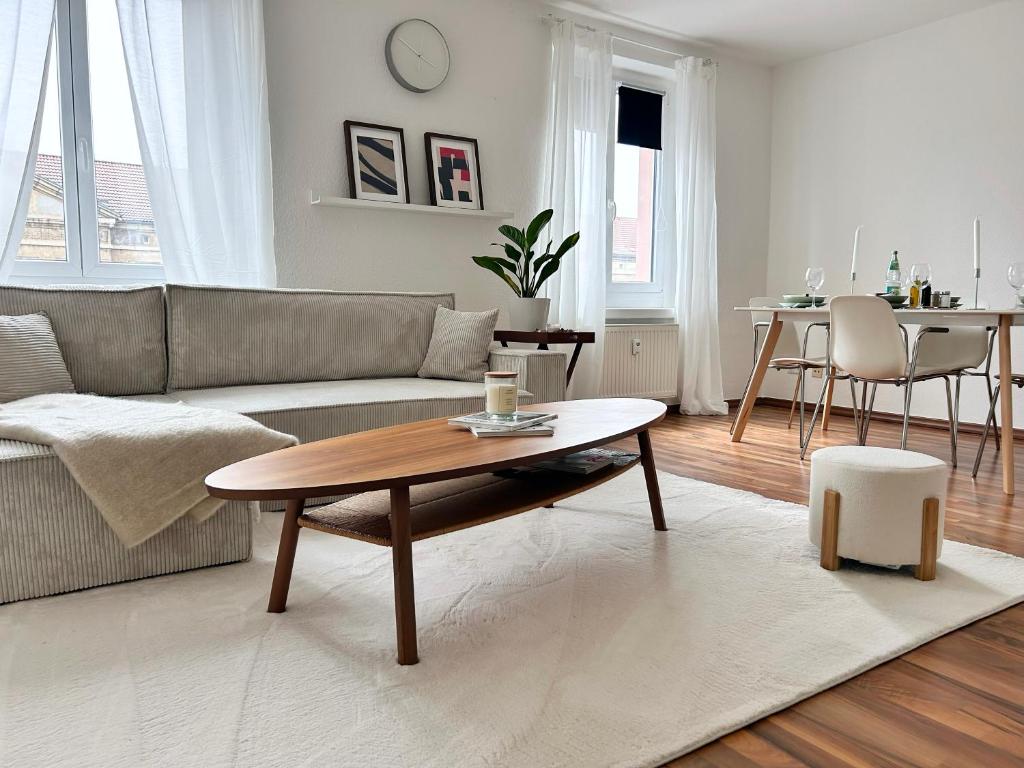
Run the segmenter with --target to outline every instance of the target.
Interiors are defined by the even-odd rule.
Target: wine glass
[[[823,286],[825,278],[825,272],[823,268],[819,267],[810,267],[806,270],[805,277],[805,282],[807,287],[811,292],[811,308],[817,306],[816,297],[816,292]]]
[[[1015,262],[1010,265],[1007,272],[1007,279],[1010,284],[1015,290],[1017,297],[1017,303],[1019,306],[1023,304],[1021,300],[1021,292],[1024,287],[1024,262]]]
[[[919,289],[916,305],[920,306],[921,302],[921,294],[924,288],[930,284],[932,276],[932,271],[930,263],[914,263],[910,269],[909,277],[911,286],[917,284]]]

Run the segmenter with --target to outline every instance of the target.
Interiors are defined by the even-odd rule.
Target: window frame
[[[654,173],[654,216],[652,238],[652,281],[643,283],[612,282],[612,265],[614,245],[613,224],[617,214],[614,201],[615,167],[615,148],[617,144],[617,93],[620,85],[658,93],[663,97],[663,110],[662,121],[663,135],[668,135],[670,110],[669,106],[672,84],[669,79],[631,69],[620,64],[613,69],[613,103],[616,109],[612,122],[616,132],[609,144],[607,172],[609,211],[606,263],[607,285],[606,289],[608,309],[663,309],[673,306],[674,293],[673,282],[675,274],[674,260],[668,246],[670,242],[670,229],[659,225],[659,219],[663,216],[671,217],[672,213],[668,204],[670,193],[664,171],[667,143],[656,155]]]
[[[665,174],[668,141],[656,155],[654,165],[654,216],[651,240],[652,273],[650,283],[613,283],[611,271],[612,253],[614,249],[612,234],[615,215],[615,147],[618,135],[613,135],[608,143],[608,164],[607,179],[609,208],[606,264],[607,268],[607,304],[610,309],[658,309],[672,306],[675,293],[671,285],[675,275],[674,260],[668,246],[671,239],[666,237],[670,230],[658,220],[664,216],[670,217],[671,180]],[[664,135],[668,135],[672,82],[668,79],[616,65],[612,73],[614,93],[613,102],[617,111],[618,89],[623,85],[660,94],[663,98],[662,125]],[[617,130],[617,112],[611,121]]]
[[[64,198],[65,261],[16,260],[11,276],[13,282],[36,283],[57,280],[74,283],[161,283],[165,281],[164,265],[108,263],[100,262],[99,225],[94,167],[93,136],[86,0],[55,0],[55,25],[50,45],[56,56],[58,118],[60,127]]]

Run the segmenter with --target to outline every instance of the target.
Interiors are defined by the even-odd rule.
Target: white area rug
[[[288,613],[265,614],[280,514],[263,516],[255,561],[0,607],[0,764],[7,766],[169,766],[655,766],[959,626],[1024,599],[1024,560],[993,551],[947,542],[935,582],[920,583],[907,574],[864,569],[822,570],[806,535],[806,508],[662,473],[661,480],[670,532],[653,531],[640,469],[550,510],[541,510],[414,545],[421,664],[407,668],[395,665],[390,550],[307,531],[301,533]]]

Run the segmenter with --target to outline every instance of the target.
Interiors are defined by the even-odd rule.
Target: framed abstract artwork
[[[431,204],[441,207],[483,210],[481,174],[477,141],[475,139],[435,133],[425,133],[425,143]]]
[[[357,199],[403,203],[409,203],[408,173],[405,155],[404,135],[401,128],[345,120],[344,125],[349,182],[352,196]]]

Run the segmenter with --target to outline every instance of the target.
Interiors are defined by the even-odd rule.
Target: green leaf
[[[529,247],[527,243],[526,235],[522,230],[510,225],[503,225],[498,228],[499,233],[507,238],[520,248],[525,254]]]
[[[559,269],[561,257],[553,257],[544,267],[540,272],[536,281],[531,287],[532,295],[535,295],[545,281]]]
[[[516,249],[516,247],[508,243],[502,244],[502,246],[507,256],[514,262],[518,263],[522,257],[522,252]]]
[[[516,285],[506,273],[502,264],[503,260],[492,257],[472,257],[475,263],[499,276],[513,291],[518,296],[522,296],[522,289]]]
[[[580,233],[576,232],[565,239],[554,254],[556,257],[560,258],[577,244],[580,238]]]
[[[547,209],[538,214],[529,224],[526,231],[526,242],[528,247],[532,247],[536,242],[542,230],[550,221],[553,215],[553,210]]]
[[[537,272],[547,263],[553,259],[558,258],[553,254],[547,251],[545,254],[538,258],[536,260],[532,265],[535,272]]]

